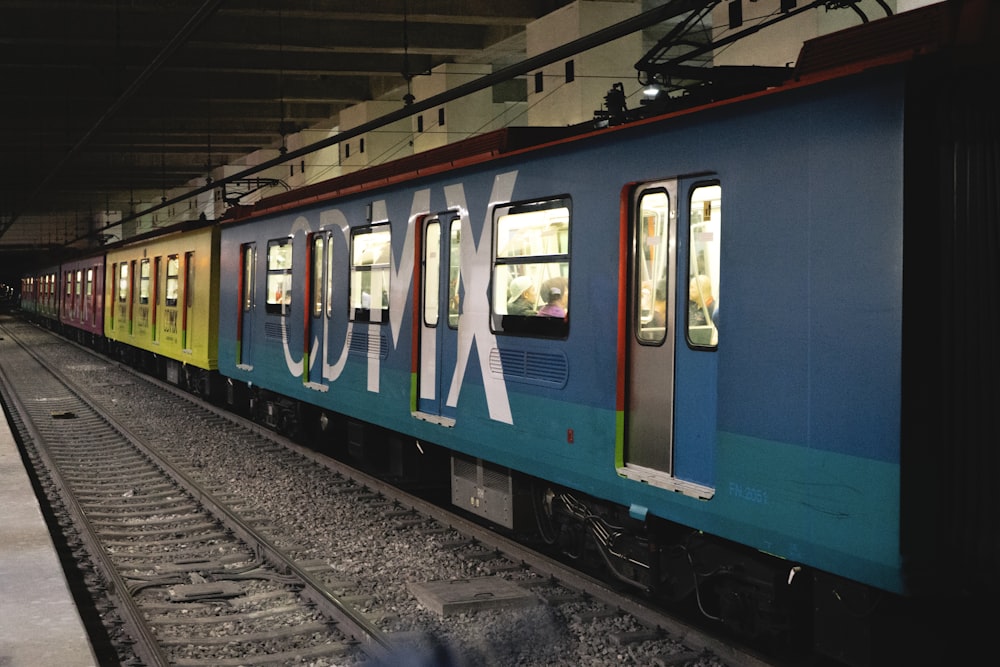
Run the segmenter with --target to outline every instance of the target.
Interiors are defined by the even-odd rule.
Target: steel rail
[[[200,484],[166,460],[140,436],[134,433],[104,409],[86,400],[87,391],[31,350],[26,349],[8,330],[8,334],[30,356],[63,385],[83,404],[147,457],[165,474],[186,491],[229,530],[277,570],[294,576],[304,584],[301,594],[315,604],[320,611],[338,623],[339,627],[358,642],[366,653],[377,660],[385,660],[390,656],[393,646],[391,639],[367,618],[339,599],[316,577],[287,557],[284,552],[265,536],[256,530]],[[126,590],[124,582],[110,564],[116,590]],[[78,511],[74,513],[74,521],[78,518],[92,531],[89,523],[74,499]],[[99,546],[99,541],[95,534],[91,539]],[[103,549],[98,546],[97,551],[103,555]],[[60,480],[60,488],[66,487]],[[152,662],[158,665],[165,662]]]
[[[101,543],[96,531],[73,494],[65,490],[72,487],[62,476],[59,466],[47,450],[45,436],[39,431],[31,411],[20,399],[14,389],[14,384],[0,365],[0,397],[6,409],[15,410],[20,417],[25,431],[34,444],[34,448],[41,459],[54,483],[59,490],[62,501],[73,520],[75,529],[107,585],[107,593],[115,603],[127,632],[134,642],[133,649],[137,656],[149,667],[170,665],[169,660],[135,600],[129,593],[127,584]],[[27,355],[40,362],[35,354],[23,346],[20,341],[5,328],[0,327]],[[87,404],[81,399],[76,397],[82,407]]]

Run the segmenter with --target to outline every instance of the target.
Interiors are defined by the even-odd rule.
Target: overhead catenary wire
[[[107,225],[98,232],[190,199],[233,181],[242,180],[260,172],[372,131],[451,101],[525,74],[566,58],[690,11],[704,4],[704,0],[670,0],[662,5],[562,45],[441,93],[413,103],[355,127],[286,153],[182,194],[167,201],[147,208],[112,225]]]

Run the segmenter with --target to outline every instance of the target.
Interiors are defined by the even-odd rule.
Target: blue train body
[[[293,301],[285,314],[247,313],[238,337],[239,282],[223,281],[219,365],[224,375],[633,508],[888,590],[903,592],[899,546],[903,138],[903,88],[896,70],[786,92],[561,144],[224,227],[221,251],[222,275],[241,276],[241,248],[291,238]],[[675,428],[673,473],[678,485],[629,478],[620,473],[627,432],[622,428],[620,340],[631,333],[621,320],[628,296],[619,278],[629,259],[620,252],[630,222],[620,211],[621,193],[674,178],[681,188],[708,180],[721,184],[725,220],[719,272],[722,309],[717,349],[692,348],[683,338],[674,343],[675,376],[631,391],[673,391],[677,408],[658,427],[664,437]],[[549,201],[556,198],[570,201],[568,336],[554,339],[491,332],[490,297],[493,209],[511,202]],[[433,353],[437,387],[451,417],[433,421],[412,407],[416,361],[414,287],[420,276],[420,221],[451,211],[461,215],[462,304],[458,327]],[[350,229],[384,221],[391,223],[392,253],[387,322],[350,322],[348,302]],[[306,292],[309,239],[327,233],[333,250],[331,315],[314,321],[301,301]],[[686,262],[681,261],[671,282],[686,295]],[[265,302],[265,281],[257,279],[254,304]],[[676,322],[683,321],[686,299],[677,298]],[[533,375],[530,364],[546,367]]]

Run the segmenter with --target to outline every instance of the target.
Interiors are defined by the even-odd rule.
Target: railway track
[[[413,664],[437,664],[445,652],[453,664],[604,664],[764,666],[767,661],[713,637],[461,517],[216,408],[24,324],[5,321],[0,380],[17,376],[18,411],[25,411],[31,441],[52,443],[48,461],[61,485],[76,492],[74,522],[96,533],[87,549],[98,554],[108,589],[118,591],[127,630],[144,664],[394,664],[404,655]],[[15,339],[32,348],[38,359],[13,344]]]
[[[6,397],[19,412],[37,458],[43,462],[54,485],[63,491],[62,500],[117,606],[138,657],[147,665],[203,666],[208,665],[290,664],[327,657],[330,665],[363,649],[373,656],[385,655],[389,644],[381,631],[334,597],[315,577],[235,514],[212,491],[165,460],[143,439],[87,398],[89,392],[22,346],[7,345],[4,349],[3,380]],[[18,377],[17,396],[9,392],[11,377]]]

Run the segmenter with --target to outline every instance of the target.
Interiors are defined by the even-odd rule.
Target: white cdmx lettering
[[[446,200],[449,208],[456,208],[461,211],[461,233],[460,266],[461,280],[464,285],[464,298],[458,326],[458,357],[446,404],[450,407],[456,407],[473,342],[477,341],[480,371],[484,386],[490,418],[509,424],[513,422],[504,380],[484,371],[489,368],[489,353],[496,345],[495,335],[489,330],[490,310],[488,294],[490,278],[492,243],[492,226],[491,213],[496,204],[510,201],[517,175],[517,171],[496,175],[486,212],[479,242],[475,245],[463,185],[457,184],[445,187]]]
[[[395,254],[391,258],[391,271],[389,296],[390,326],[394,349],[397,345],[399,333],[408,294],[412,280],[414,231],[416,218],[422,213],[426,213],[429,207],[430,191],[425,189],[414,193],[400,265],[396,266]],[[318,362],[322,362],[322,378],[327,381],[336,381],[344,370],[349,353],[350,335],[346,337],[338,358],[332,365],[327,362],[331,356],[329,348],[329,318],[323,318],[322,341],[318,334],[313,336],[310,347],[310,375]],[[338,209],[330,209],[320,213],[320,229],[339,229],[346,248],[350,248],[350,228],[346,216]],[[368,355],[367,389],[373,392],[379,392],[380,362],[381,358],[376,341],[373,354]],[[283,347],[287,369],[293,377],[301,377],[303,371],[301,358],[297,362],[292,356],[285,330],[285,318],[282,318]],[[379,341],[381,334],[380,325],[381,309],[372,309],[372,322],[366,325],[355,323],[348,324],[351,328],[367,326],[370,340]],[[372,221],[388,221],[387,208],[384,199],[372,203]],[[291,233],[303,232],[307,235],[311,230],[307,220],[300,216],[293,224]],[[321,360],[318,351],[321,344],[323,352]]]
[[[303,364],[301,356],[297,361],[293,358],[289,347],[289,343],[286,326],[287,317],[281,317],[281,335],[286,366],[293,377],[301,377],[303,372]],[[294,221],[290,233],[290,237],[294,239],[297,232],[301,231],[307,234],[311,231],[308,220],[303,216],[299,215]],[[312,355],[315,353],[315,345],[313,345]]]
[[[458,356],[447,400],[447,406],[456,407],[473,342],[478,342],[479,366],[491,419],[507,423],[513,423],[504,380],[486,372],[489,367],[489,353],[496,345],[496,337],[489,329],[490,314],[488,294],[490,274],[492,239],[491,211],[496,204],[510,201],[517,175],[516,171],[495,176],[478,245],[473,236],[464,187],[460,184],[445,186],[445,193],[448,209],[461,211],[461,278],[464,288],[464,298],[458,326]],[[403,317],[412,284],[414,265],[414,243],[416,225],[422,216],[429,213],[430,191],[425,189],[414,192],[400,261],[397,267],[396,254],[392,253],[389,298],[389,320],[393,349],[397,347]],[[316,363],[322,363],[322,379],[332,382],[338,380],[344,370],[349,355],[350,335],[346,337],[337,359],[332,363],[328,363],[332,355],[329,349],[329,318],[323,318],[322,341],[317,333],[310,345],[310,372]],[[346,248],[350,247],[350,226],[344,214],[337,208],[320,213],[320,228],[339,229]],[[368,354],[367,388],[370,392],[379,392],[380,354]],[[292,355],[282,319],[284,356],[288,370],[293,377],[301,377],[303,370],[301,357],[296,361]],[[372,221],[388,220],[386,201],[372,202]],[[380,337],[380,324],[376,321],[368,324],[350,323],[350,328],[367,326],[372,340]],[[310,232],[308,221],[300,215],[293,224],[291,233]],[[322,355],[317,354],[321,345]]]

